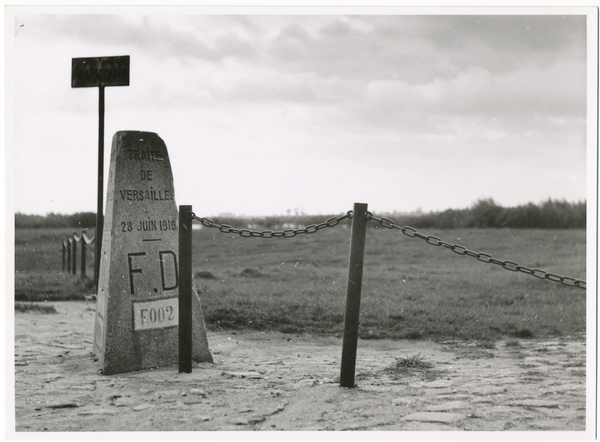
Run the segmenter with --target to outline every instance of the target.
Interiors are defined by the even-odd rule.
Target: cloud
[[[17,17],[17,22],[26,24],[27,30],[31,29],[38,39],[50,39],[55,42],[66,41],[97,45],[125,47],[129,50],[142,50],[159,60],[167,58],[189,58],[214,62],[220,62],[230,57],[241,58],[252,58],[257,56],[251,44],[244,40],[245,31],[240,31],[239,20],[234,31],[229,25],[231,20],[225,17],[215,17],[212,21],[224,21],[224,27],[216,32],[213,22],[211,33],[205,32],[204,23],[212,17],[179,16],[127,15],[57,15],[50,14],[46,15],[24,15]],[[96,54],[92,56],[102,56],[106,54]]]
[[[28,37],[51,41],[53,45],[71,39],[134,48],[132,75],[141,75],[164,97],[163,102],[194,106],[223,101],[241,104],[278,102],[290,105],[337,106],[338,121],[357,121],[377,126],[431,128],[425,121],[440,117],[461,115],[532,124],[532,118],[583,115],[585,111],[585,59],[581,59],[581,32],[585,30],[585,18],[576,16],[323,16],[318,18],[301,16],[278,17],[260,16],[54,15],[17,17],[17,22],[27,22]]]
[[[572,57],[585,58],[585,53],[581,51],[580,43],[585,37],[586,16],[582,15],[479,15],[436,16],[422,21],[428,25],[425,34],[434,41],[438,47],[445,48],[449,50],[469,46],[475,41],[479,44],[497,53],[515,53],[519,55],[538,55],[546,51],[561,52]],[[571,51],[579,47],[577,51]]]
[[[267,50],[271,61],[286,70],[298,71],[309,69],[324,77],[342,77],[368,81],[396,78],[414,84],[427,83],[436,78],[452,78],[458,72],[478,67],[495,74],[503,73],[528,65],[544,67],[558,58],[585,61],[586,53],[581,43],[585,38],[585,16],[360,16],[334,17],[317,29],[309,30],[299,21],[282,29],[278,35],[269,42],[271,48]]]
[[[586,108],[585,63],[559,60],[545,69],[527,67],[502,74],[495,75],[482,68],[474,68],[460,72],[453,78],[437,78],[428,83],[413,85],[404,81],[382,80],[369,82],[364,86],[363,93],[352,95],[356,99],[343,110],[351,113],[357,122],[378,127],[400,128],[404,130],[423,131],[440,130],[430,124],[435,120],[441,121],[445,118],[463,117],[476,118],[488,125],[500,121],[506,131],[519,133],[537,126],[551,118],[585,118]]]
[[[177,177],[195,177],[200,166],[211,182],[228,181],[233,191],[242,176],[246,183],[261,177],[260,186],[266,188],[274,178],[280,189],[294,189],[294,199],[312,204],[305,191],[321,192],[321,187],[311,183],[335,182],[324,208],[344,198],[364,197],[382,205],[396,195],[387,191],[400,182],[416,183],[415,196],[435,197],[438,207],[461,205],[454,199],[436,197],[435,181],[451,182],[452,193],[460,189],[467,204],[474,199],[468,178],[488,181],[484,190],[491,196],[509,170],[518,170],[525,175],[502,185],[497,194],[516,195],[515,186],[531,179],[543,184],[551,174],[579,175],[585,166],[586,90],[585,17],[500,16],[212,15],[18,15],[16,23],[24,23],[17,36],[17,142],[19,173],[26,177],[35,166],[36,151],[51,148],[57,158],[78,154],[82,161],[94,161],[97,117],[97,90],[70,90],[70,57],[131,54],[131,86],[107,90],[106,141],[117,130],[133,128],[158,132],[168,143]],[[360,173],[363,168],[375,179],[352,188],[346,179],[349,173]],[[274,193],[265,206],[264,213],[272,212],[282,197]],[[50,184],[46,165],[40,163],[35,174]],[[49,194],[67,194],[69,187],[58,179],[61,190],[48,190]],[[540,190],[527,189],[526,197],[535,202]],[[231,205],[243,207],[244,201],[230,199]],[[35,201],[32,195],[20,198],[23,203]],[[27,187],[27,179],[19,178],[18,186]],[[225,205],[220,194],[213,204]]]
[[[296,23],[283,29],[279,35],[271,41],[267,51],[270,59],[285,71],[300,72],[309,70],[324,78],[336,77],[360,81],[368,81],[391,78],[402,73],[407,64],[413,66],[423,59],[427,48],[427,43],[422,41],[404,41],[396,39],[398,32],[385,33],[387,32],[362,30],[351,21],[344,18],[332,18],[330,22],[312,34]]]

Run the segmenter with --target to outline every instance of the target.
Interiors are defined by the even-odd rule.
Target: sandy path
[[[440,431],[453,430],[586,431],[585,344],[583,339],[529,340],[498,342],[491,348],[457,342],[435,343],[431,342],[373,340],[359,341],[356,390],[340,388],[336,381],[340,374],[341,338],[254,332],[210,332],[208,338],[216,364],[197,364],[191,374],[178,374],[177,365],[153,370],[110,376],[98,375],[98,365],[91,357],[95,303],[65,302],[54,304],[59,314],[17,313],[15,317],[15,403],[16,431],[101,431],[312,430],[345,430]],[[418,355],[433,365],[431,369],[404,373],[385,371],[399,358]]]

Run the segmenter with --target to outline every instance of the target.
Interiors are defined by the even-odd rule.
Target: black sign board
[[[111,57],[77,58],[72,58],[72,88],[108,86],[129,86],[130,66],[130,56],[113,56]]]

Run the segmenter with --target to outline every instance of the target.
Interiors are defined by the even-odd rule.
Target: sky
[[[108,176],[112,135],[121,130],[155,131],[166,143],[173,169],[176,204],[192,205],[197,216],[214,216],[224,213],[258,216],[293,213],[338,214],[351,210],[355,202],[367,203],[373,213],[433,211],[471,207],[478,199],[489,198],[506,207],[555,199],[575,202],[589,199],[594,186],[596,117],[589,119],[596,78],[588,76],[597,59],[587,59],[595,29],[595,11],[589,9],[508,9],[482,15],[481,10],[333,9],[294,10],[276,9],[213,10],[182,8],[15,8],[9,8],[5,39],[9,72],[6,88],[11,93],[14,117],[6,123],[14,138],[8,148],[7,175],[14,183],[14,211],[28,214],[67,213],[96,210],[98,127],[98,88],[71,88],[71,58],[129,55],[131,62],[130,87],[106,87],[105,142],[105,184]]]

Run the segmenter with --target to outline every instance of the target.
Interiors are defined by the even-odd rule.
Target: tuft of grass
[[[397,380],[401,378],[401,376],[417,376],[428,381],[431,381],[436,379],[443,375],[443,371],[435,369],[433,364],[424,360],[424,357],[420,353],[415,355],[397,358],[396,357],[394,363],[393,363],[382,371],[385,374],[390,375],[392,379]]]
[[[53,305],[47,304],[30,303],[17,302],[15,305],[15,311],[20,312],[36,312],[42,314],[54,314],[58,313]]]
[[[259,271],[255,269],[251,268],[245,268],[239,275],[243,278],[260,278],[265,276]]]
[[[534,333],[530,330],[526,328],[523,328],[512,332],[511,335],[518,338],[528,339],[534,337]]]
[[[194,277],[198,279],[217,279],[211,272],[205,271],[200,271],[195,274]]]
[[[510,340],[512,341],[507,341],[505,345],[507,346],[505,347],[520,347],[522,346],[520,342],[515,340]]]
[[[400,373],[405,373],[417,371],[424,371],[429,370],[433,368],[433,364],[430,363],[424,360],[424,357],[419,353],[409,357],[408,355],[404,358],[395,358],[395,362],[391,366],[386,369],[386,372],[399,374]]]

